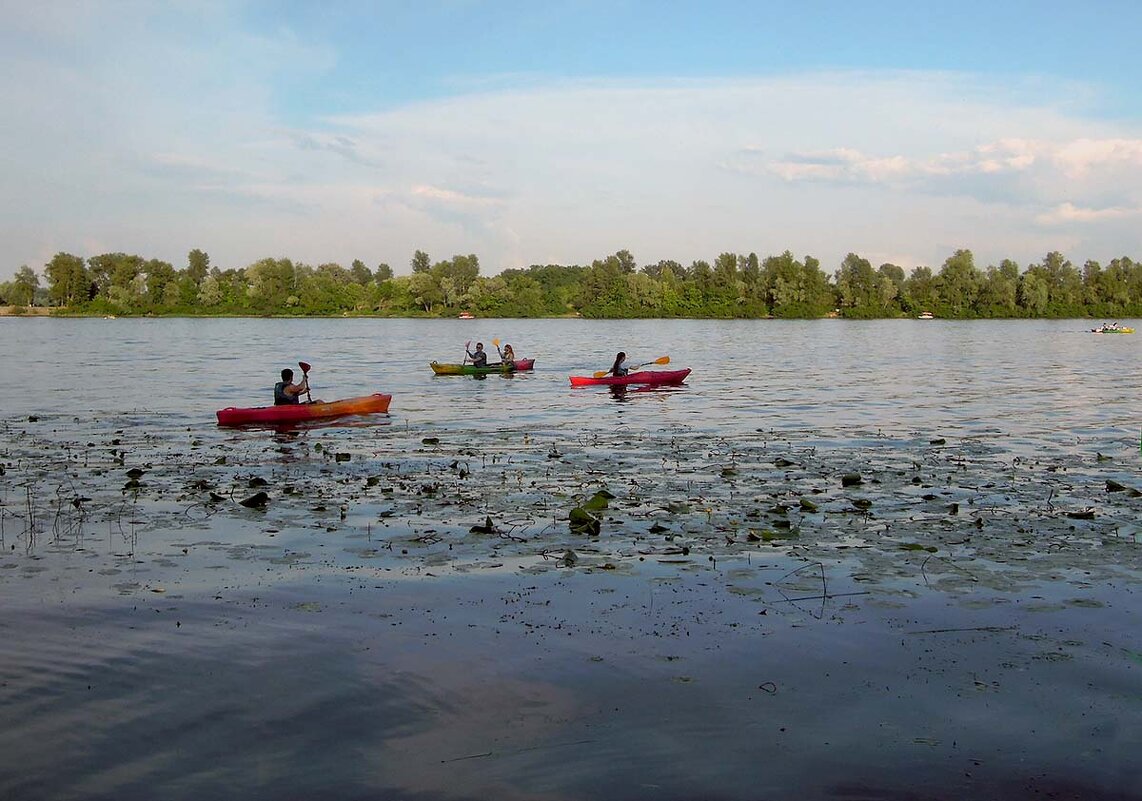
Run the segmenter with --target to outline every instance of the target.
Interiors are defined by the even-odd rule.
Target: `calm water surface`
[[[393,393],[392,417],[401,421],[490,429],[510,421],[548,426],[609,427],[617,423],[684,424],[726,434],[758,428],[817,430],[838,440],[875,430],[1002,434],[1018,441],[1072,443],[1090,438],[1105,443],[1137,438],[1139,419],[1135,403],[1142,390],[1138,359],[1141,336],[1094,336],[1085,321],[803,321],[369,320],[106,320],[2,319],[0,337],[10,374],[19,377],[18,391],[7,392],[6,414],[146,411],[194,426],[209,422],[217,408],[266,404],[278,370],[302,360],[312,363],[316,394],[326,400],[378,391]],[[616,350],[626,350],[636,362],[668,355],[672,366],[694,370],[683,392],[621,395],[618,407],[600,403],[598,390],[571,390],[566,377],[608,368]],[[518,354],[537,358],[535,373],[481,380],[433,376],[427,362],[461,361],[466,340],[482,340],[490,351],[493,337],[513,344]]]
[[[1139,336],[1095,336],[1084,321],[1048,321],[108,320],[0,319],[8,387],[0,421],[0,798],[18,799],[679,799],[910,801],[914,799],[1142,799],[1137,713],[1142,685],[1136,499],[1103,489],[1108,478],[1141,488]],[[315,395],[328,400],[379,391],[394,395],[389,415],[372,424],[283,432],[217,429],[215,409],[268,404],[278,371],[309,361]],[[617,350],[694,369],[685,387],[649,392],[571,389],[566,377],[608,368]],[[534,373],[483,378],[433,376],[429,361],[461,361],[465,341],[498,338],[537,360]],[[620,493],[600,538],[567,531],[567,504],[605,484]],[[801,510],[802,540],[746,540],[798,511],[798,497],[815,499],[820,511]],[[263,477],[274,500],[262,511],[237,504]],[[850,494],[838,476],[856,468],[874,479]],[[142,486],[124,484],[131,466],[142,466]],[[496,534],[472,533],[486,515]]]

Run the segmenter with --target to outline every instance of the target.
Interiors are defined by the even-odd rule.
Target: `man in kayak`
[[[303,376],[303,380],[297,384],[293,383],[294,372],[287,368],[281,371],[281,381],[274,384],[274,405],[282,405],[299,404],[299,395],[309,390],[307,374]]]
[[[487,355],[484,349],[483,343],[477,342],[475,353],[466,350],[468,356],[475,367],[486,367],[487,363]]]
[[[625,376],[629,373],[630,367],[625,352],[619,352],[616,356],[614,363],[608,373],[617,377]]]

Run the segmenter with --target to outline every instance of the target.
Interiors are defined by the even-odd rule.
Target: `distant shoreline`
[[[805,320],[850,319],[833,313],[818,317],[800,317],[780,318],[771,316],[746,318],[704,317],[610,317],[588,318],[572,313],[555,316],[521,317],[508,316],[504,317],[489,316],[468,318],[428,315],[390,315],[370,313],[346,313],[322,315],[258,314],[139,314],[121,313],[116,315],[68,310],[64,307],[34,307],[0,306],[0,317],[44,317],[106,319],[297,319],[330,320],[334,319],[467,320],[503,320],[507,319],[528,320],[556,319],[639,320],[720,320],[731,321],[750,320],[801,321]],[[938,317],[934,320],[980,321],[987,320],[1098,320],[1110,318],[1087,317]],[[894,317],[850,318],[854,320],[916,320],[911,314]],[[1118,319],[1133,319],[1128,316]]]
[[[52,316],[56,309],[53,307],[31,307],[9,306],[0,306],[0,316],[28,316],[33,317]]]

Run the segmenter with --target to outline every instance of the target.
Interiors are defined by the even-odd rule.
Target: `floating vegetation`
[[[1100,575],[1131,575],[1139,569],[1137,492],[1117,460],[1069,453],[1014,458],[991,438],[962,438],[934,449],[929,437],[867,437],[855,445],[822,445],[813,432],[748,432],[711,441],[707,433],[690,430],[589,432],[569,441],[565,430],[540,428],[466,433],[461,445],[414,429],[325,427],[288,432],[204,430],[191,435],[156,418],[125,422],[113,417],[32,425],[10,420],[0,462],[0,546],[41,556],[45,540],[89,554],[130,552],[138,559],[140,545],[164,560],[166,542],[184,541],[186,529],[207,529],[239,559],[259,558],[251,547],[268,539],[301,554],[322,547],[321,569],[352,569],[364,556],[378,569],[423,571],[497,564],[523,570],[616,568],[645,559],[717,571],[727,564],[749,566],[755,552],[840,567],[885,586],[904,581],[955,592],[1060,580],[1093,581]],[[910,560],[912,551],[938,556],[947,578],[930,581],[936,564]],[[291,560],[290,570],[315,570],[314,560]]]

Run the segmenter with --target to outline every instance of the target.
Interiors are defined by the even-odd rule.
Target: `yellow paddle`
[[[653,364],[665,365],[670,363],[670,356],[662,356],[650,362],[637,365],[631,368],[632,372]],[[598,371],[592,374],[594,378],[603,378],[608,375],[610,371]]]

